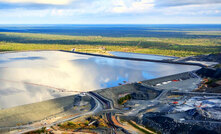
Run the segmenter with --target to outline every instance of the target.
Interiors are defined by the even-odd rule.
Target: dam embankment
[[[202,67],[206,67],[205,65],[198,63],[185,62],[179,61],[163,60],[146,59],[137,58],[123,57],[113,56],[105,55],[95,54],[87,53],[79,52],[69,51],[61,50],[59,51],[73,53],[78,54],[91,56],[95,56],[108,58],[119,59],[126,60],[141,61],[151,62],[162,63],[174,64],[185,65],[197,66]]]
[[[63,112],[67,109],[73,107],[74,103],[75,95],[71,95],[73,96],[64,97],[46,101],[20,106],[7,109],[0,110],[0,128],[9,127],[13,127],[24,124],[31,123],[37,121],[42,120],[50,116]]]

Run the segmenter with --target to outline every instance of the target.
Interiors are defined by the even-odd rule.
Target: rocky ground
[[[213,54],[205,55],[201,55],[189,57],[180,58],[178,59],[174,59],[177,61],[203,61],[212,62],[216,62],[221,63],[221,53],[217,53],[219,54]]]
[[[197,56],[181,58],[177,59],[175,59],[175,61],[188,62],[201,62],[203,63],[208,62],[212,62],[217,64],[213,65],[207,68],[203,68],[197,71],[196,74],[203,78],[202,85],[195,91],[199,92],[216,93],[221,93],[221,53],[219,53],[217,54],[201,55]]]

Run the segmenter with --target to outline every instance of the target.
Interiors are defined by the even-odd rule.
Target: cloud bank
[[[217,4],[221,4],[221,0],[155,0],[155,5],[158,6],[180,6],[195,5],[204,5]]]
[[[40,9],[45,8],[53,8],[51,7],[58,8],[64,8],[68,7],[77,8],[84,8],[96,6],[102,8],[100,7],[105,7],[106,9],[115,8],[112,10],[120,13],[125,10],[130,11],[132,11],[136,9],[139,10],[144,10],[154,6],[156,7],[159,6],[167,7],[168,6],[177,6],[198,5],[204,5],[217,4],[221,4],[221,0],[184,0],[180,1],[174,0],[0,0],[0,3],[1,7],[5,6],[5,10],[7,8],[26,8],[35,7]]]
[[[184,0],[180,1],[176,0],[0,0],[0,13],[2,17],[0,23],[8,23],[12,22],[27,23],[51,23],[51,22],[64,24],[65,23],[86,23],[90,24],[99,23],[138,23],[167,23],[171,22],[194,23],[202,22],[209,23],[221,23],[221,17],[220,13],[221,9],[221,0]]]

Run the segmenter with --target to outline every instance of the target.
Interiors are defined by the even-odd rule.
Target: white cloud
[[[167,6],[165,7],[170,6],[179,6],[194,5],[201,5],[216,4],[220,4],[221,2],[221,0],[155,0],[156,7],[157,6]]]
[[[213,6],[207,5],[188,5],[180,7],[178,6],[163,8],[157,9],[165,15],[171,15],[169,16],[176,15],[183,15],[188,16],[186,15],[197,16],[199,15],[204,16],[213,15],[217,15],[219,14],[221,5],[219,4],[217,4]]]
[[[70,2],[74,0],[0,0],[0,2],[13,3],[28,3],[41,4],[45,4],[60,5],[66,5],[70,3]]]
[[[46,22],[50,23],[54,22],[59,23],[104,23],[120,23],[118,22],[127,23],[131,23],[135,21],[140,23],[153,22],[154,17],[156,17],[156,23],[161,23],[161,18],[163,19],[162,22],[167,22],[168,19],[170,23],[177,23],[172,21],[172,20],[178,17],[185,17],[182,21],[186,19],[186,17],[202,17],[206,18],[211,17],[215,17],[218,19],[213,22],[219,22],[221,14],[221,0],[184,0],[180,1],[176,0],[0,0],[0,10],[1,18],[0,23],[14,22],[10,20],[15,20],[21,23],[28,21],[27,23],[32,23],[37,20],[41,20],[41,23]],[[96,20],[96,22],[92,21]]]
[[[78,3],[79,6],[74,8],[70,8],[62,9],[55,8],[51,10],[51,15],[56,16],[56,15],[61,16],[67,16],[85,14],[91,14],[108,15],[113,14],[132,13],[130,14],[137,13],[145,13],[151,10],[154,6],[154,0],[108,0],[110,1],[104,0],[95,0],[95,1],[90,3],[90,4],[81,4],[76,1],[75,3],[71,3],[76,5]]]
[[[136,13],[145,12],[149,10],[154,7],[154,0],[116,0],[118,1],[114,0],[112,2],[113,6],[111,12],[116,13]]]

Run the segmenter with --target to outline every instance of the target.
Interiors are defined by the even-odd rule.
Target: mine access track
[[[113,134],[116,134],[116,130],[119,129],[126,134],[130,134],[128,131],[121,127],[115,124],[113,120],[112,119],[112,113],[110,112],[108,113],[106,113],[106,117],[109,124],[112,128],[113,130]],[[113,108],[110,101],[101,96],[100,95],[93,92],[88,92],[89,94],[97,98],[99,102],[100,101],[102,104],[106,105],[104,107],[104,109],[111,109]]]

